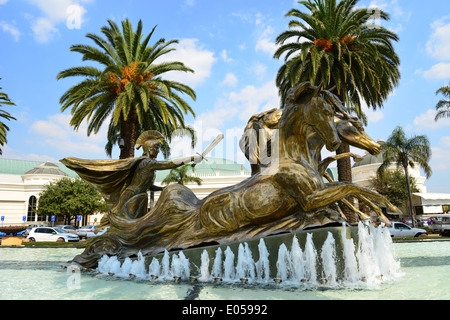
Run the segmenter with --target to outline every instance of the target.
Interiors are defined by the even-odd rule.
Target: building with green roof
[[[0,158],[0,216],[4,216],[4,225],[24,224],[23,217],[25,217],[25,223],[30,224],[49,223],[45,219],[36,215],[35,210],[38,204],[39,196],[45,185],[51,182],[54,182],[64,177],[75,178],[79,178],[77,174],[60,163],[45,162],[25,160],[9,159]],[[193,185],[188,185],[200,199],[206,196],[217,189],[236,184],[249,177],[251,172],[241,164],[230,160],[217,158],[207,158],[193,168],[189,170],[189,174],[197,176],[201,178],[203,182],[201,186]],[[161,185],[162,180],[166,177],[170,170],[163,170],[156,173],[155,185]],[[93,222],[96,217],[99,222],[102,216],[96,216],[91,219]],[[160,193],[156,193],[156,201]]]
[[[7,225],[12,225],[24,223],[31,224],[44,222],[46,218],[37,216],[35,212],[38,202],[39,194],[48,183],[56,181],[64,177],[75,178],[79,177],[76,173],[68,169],[60,163],[44,162],[24,160],[8,159],[0,158],[0,214],[3,218],[3,223]]]
[[[4,216],[4,225],[24,224],[23,216],[26,224],[33,224],[48,223],[48,218],[36,216],[35,211],[38,205],[39,195],[46,184],[56,181],[64,177],[79,178],[77,174],[60,163],[46,162],[0,158],[0,216]],[[227,159],[209,157],[189,169],[188,174],[201,178],[201,186],[194,183],[186,184],[200,200],[217,190],[238,184],[251,176],[251,172],[245,165]],[[162,180],[169,174],[170,170],[156,171],[155,184],[161,186]],[[337,180],[337,168],[329,168],[327,171],[333,179]],[[88,222],[100,221],[102,215],[91,216]],[[158,200],[159,192],[155,192],[154,201]]]
[[[19,160],[13,159],[6,159],[0,158],[0,174],[7,174],[22,175],[26,173],[31,170],[36,169],[34,168],[43,164],[43,162],[41,161]],[[44,162],[44,163],[56,166],[64,173],[69,177],[73,178],[77,178],[79,176],[75,172],[65,167],[62,163],[58,163]]]

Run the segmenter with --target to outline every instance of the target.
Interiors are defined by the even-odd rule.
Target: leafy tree
[[[422,169],[423,169],[427,178],[431,177],[432,170],[428,163],[430,160],[432,154],[428,138],[425,135],[415,136],[408,138],[400,125],[392,133],[386,142],[383,146],[383,162],[377,171],[381,173],[384,171],[393,163],[397,164],[398,168],[402,167],[404,171],[407,186],[410,212],[411,217],[414,225],[415,224],[414,211],[412,204],[411,186],[408,166],[414,168],[416,162]]]
[[[1,93],[2,88],[0,87],[0,120],[4,119],[9,121],[12,120],[17,120],[1,107],[4,105],[12,106],[16,105],[11,101],[6,93],[2,92]],[[0,121],[0,145],[3,146],[7,143],[7,132],[11,129],[2,121]],[[0,155],[2,155],[2,150],[0,147]]]
[[[407,209],[408,195],[408,189],[405,175],[402,171],[398,170],[385,170],[385,171],[378,173],[375,178],[370,179],[370,184],[372,188],[382,195],[383,195],[393,204],[398,207],[399,207],[404,205]],[[410,177],[410,184],[412,192],[420,192],[416,185],[415,177]]]
[[[437,113],[435,117],[435,121],[438,121],[439,119],[447,117],[448,119],[450,116],[450,85],[449,85],[439,88],[436,92],[436,94],[443,94],[446,99],[442,99],[437,103],[436,107]]]
[[[316,86],[321,84],[326,88],[330,88],[347,106],[350,112],[356,113],[359,118],[364,122],[365,116],[361,107],[364,101],[369,108],[375,109],[382,107],[385,100],[398,83],[400,78],[399,66],[400,61],[393,47],[393,41],[398,41],[397,35],[381,26],[373,24],[374,11],[364,8],[357,8],[358,0],[309,0],[297,2],[303,5],[306,11],[295,9],[290,10],[285,16],[293,19],[289,23],[289,29],[281,33],[276,39],[276,43],[280,46],[273,56],[279,60],[284,54],[284,62],[277,74],[276,81],[283,104],[289,89],[304,81],[309,81]],[[352,181],[351,172],[351,163],[349,157],[337,161],[339,181]],[[336,154],[350,152],[349,144],[342,143]],[[389,20],[389,15],[381,10],[376,10],[377,17],[385,21]],[[349,212],[345,212],[348,218],[352,218]]]
[[[149,42],[157,26],[142,40],[142,21],[139,22],[135,32],[129,19],[122,21],[122,32],[114,21],[108,20],[108,25],[100,28],[105,38],[89,33],[85,36],[94,41],[97,47],[79,44],[71,46],[70,50],[81,53],[84,61],[91,61],[99,63],[103,68],[99,69],[91,66],[73,67],[59,73],[57,79],[80,76],[86,78],[66,91],[60,99],[62,112],[71,107],[72,118],[70,123],[77,130],[84,120],[88,120],[88,129],[87,134],[96,133],[107,118],[112,115],[110,127],[119,132],[124,144],[120,154],[121,159],[134,156],[134,148],[137,137],[138,127],[146,122],[151,124],[152,129],[163,128],[166,124],[176,128],[184,126],[184,115],[190,113],[195,116],[194,112],[180,94],[185,94],[195,100],[196,96],[194,90],[181,83],[164,79],[164,74],[171,71],[194,72],[180,62],[165,62],[157,63],[157,59],[174,50],[171,46],[179,41],[161,39],[149,46]]]
[[[203,184],[202,183],[202,179],[198,177],[189,176],[188,171],[190,167],[191,169],[193,165],[187,164],[180,167],[173,169],[171,169],[168,175],[163,179],[162,184],[168,185],[172,182],[175,182],[179,184],[183,185],[190,182],[196,183],[199,185]]]
[[[90,185],[79,179],[72,180],[68,178],[64,178],[54,183],[52,182],[44,187],[43,191],[39,194],[39,203],[37,211],[37,215],[47,215],[64,216],[67,224],[70,224],[72,218],[74,218],[78,215],[86,216],[105,211],[106,209],[106,205],[100,193]]]

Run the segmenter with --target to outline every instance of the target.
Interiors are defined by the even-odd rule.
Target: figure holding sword
[[[224,136],[223,134],[219,134],[211,143],[203,152],[200,156],[203,157],[201,158],[206,160],[207,153],[208,155],[212,150],[214,148],[223,140]],[[194,163],[193,165],[192,163],[192,167],[196,167],[194,166],[198,163]]]
[[[101,192],[108,206],[108,214],[104,215],[100,225],[101,228],[109,225],[109,215],[130,219],[136,219],[145,215],[148,210],[148,196],[147,191],[161,191],[165,188],[154,185],[155,178],[157,170],[164,170],[177,168],[192,161],[194,165],[202,161],[207,154],[223,139],[223,135],[219,135],[205,150],[201,155],[192,156],[172,161],[156,161],[162,143],[164,139],[163,135],[157,131],[151,130],[143,133],[136,142],[137,149],[143,148],[143,157],[120,160],[85,160],[73,158],[66,158],[60,161],[65,165],[78,173],[84,180],[88,182]]]

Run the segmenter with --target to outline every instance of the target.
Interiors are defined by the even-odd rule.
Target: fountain
[[[144,149],[143,157],[120,160],[88,160],[68,158],[60,160],[103,194],[109,211],[102,219],[99,229],[109,225],[108,231],[86,242],[84,252],[74,258],[73,262],[105,274],[120,278],[134,278],[174,282],[226,283],[252,285],[300,285],[306,287],[357,285],[363,283],[372,286],[390,278],[398,269],[398,265],[390,253],[390,239],[385,230],[369,227],[360,222],[357,228],[349,228],[339,206],[344,205],[351,207],[361,220],[367,222],[368,216],[353,207],[344,197],[352,195],[375,211],[381,221],[389,223],[377,206],[381,203],[394,212],[398,210],[384,197],[375,192],[351,183],[324,183],[326,166],[340,157],[355,157],[351,152],[319,161],[320,153],[324,146],[330,151],[336,151],[342,140],[376,155],[382,148],[361,130],[357,119],[350,117],[336,95],[305,81],[290,90],[282,110],[274,110],[252,117],[246,128],[241,149],[248,158],[253,151],[259,160],[252,167],[252,176],[236,185],[217,190],[201,200],[187,187],[179,184],[172,184],[163,189],[155,206],[147,211],[147,190],[161,190],[153,185],[156,170],[175,168],[192,161],[198,162],[224,137],[220,134],[200,157],[188,157],[179,161],[155,161],[160,146],[164,138],[161,133],[152,130],[142,133],[135,144]],[[260,157],[266,150],[267,143],[250,147],[249,132],[258,127],[266,128],[260,132],[272,147],[270,163]]]
[[[295,285],[309,288],[320,287],[332,288],[362,286],[372,287],[386,281],[390,281],[401,274],[399,262],[394,258],[391,246],[392,242],[389,232],[386,228],[365,226],[361,221],[356,229],[345,226],[298,232],[294,234],[272,236],[264,239],[253,240],[243,243],[235,243],[224,246],[211,246],[205,249],[197,248],[171,252],[166,251],[162,254],[144,258],[140,252],[134,261],[127,257],[121,264],[116,256],[103,256],[98,263],[97,272],[118,277],[128,277],[130,273],[141,279],[150,281],[183,282],[194,279],[204,283],[221,283],[257,285],[268,285],[272,284],[290,286]]]

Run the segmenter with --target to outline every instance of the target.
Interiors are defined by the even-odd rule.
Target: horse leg
[[[365,214],[351,204],[348,200],[344,199],[340,200],[339,203],[341,203],[348,207],[349,209],[357,214],[361,220],[370,220],[370,217]]]
[[[360,195],[355,195],[356,198],[363,202],[367,205],[377,214],[381,221],[388,225],[392,224],[390,222],[383,213],[377,205],[376,205],[371,201],[365,197]]]
[[[344,158],[351,157],[353,158],[355,162],[361,161],[363,159],[361,156],[348,152],[349,153],[345,153],[333,156],[328,157],[323,160],[319,163],[318,169],[319,173],[320,173],[324,174],[329,165],[333,162]]]
[[[341,203],[342,203],[348,207],[358,215],[361,220],[368,220],[371,218],[359,210],[354,207],[348,200],[344,199],[343,199],[338,202]],[[334,181],[328,173],[329,172],[324,172],[324,177],[330,182],[334,182]],[[342,212],[342,211],[339,210],[339,211],[343,217],[344,216]],[[340,210],[339,206],[338,207]]]
[[[342,182],[337,183],[330,183],[326,185],[323,189],[315,191],[315,192],[307,196],[306,198],[304,210],[308,211],[317,208],[326,206],[334,202],[342,200],[342,198],[352,195],[362,195],[374,200],[385,204],[391,210],[398,213],[398,208],[392,205],[386,198],[375,192],[365,188],[356,185],[352,183]]]

